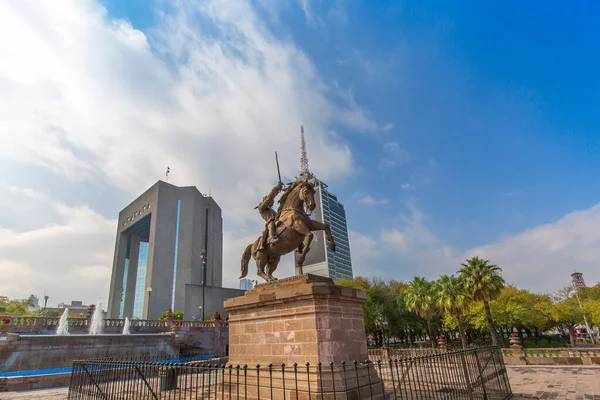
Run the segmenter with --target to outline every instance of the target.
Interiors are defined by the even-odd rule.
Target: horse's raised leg
[[[310,245],[315,235],[311,232],[309,230],[305,236],[305,240],[303,248],[303,251],[299,253],[299,256],[297,264],[299,271],[302,271],[302,267],[305,260],[306,256],[310,249]]]
[[[267,264],[267,258],[264,252],[258,252],[255,257],[255,259],[257,266],[257,275],[262,278],[266,281],[270,281],[269,276],[263,271],[265,271],[265,267]]]
[[[302,271],[302,266],[305,260],[306,256],[310,249],[310,245],[314,237],[314,235],[309,228],[304,219],[297,219],[293,221],[292,229],[294,229],[300,236],[304,236],[304,243],[299,245],[298,250],[300,250],[300,246],[302,246],[302,251],[299,251],[298,256],[297,267],[300,272]]]
[[[316,231],[323,230],[325,233],[329,242],[329,248],[334,252],[336,248],[334,239],[329,225],[318,221],[313,220],[309,220],[309,229],[312,231]]]
[[[276,280],[278,279],[272,276],[273,273],[277,268],[280,261],[280,257],[278,254],[277,256],[273,256],[268,262],[267,266],[266,267],[266,274],[270,279],[268,280]]]

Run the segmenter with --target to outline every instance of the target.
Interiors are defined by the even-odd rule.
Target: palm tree
[[[464,282],[458,277],[451,275],[441,275],[439,279],[434,282],[434,288],[436,304],[448,313],[456,318],[459,332],[463,348],[467,348],[467,343],[460,315],[464,309],[469,298],[466,292]]]
[[[420,277],[415,277],[412,282],[409,283],[405,293],[405,300],[407,308],[411,311],[413,311],[426,320],[430,339],[432,346],[435,346],[435,340],[434,340],[430,317],[435,312],[435,304],[432,289],[432,284],[424,278]]]
[[[498,345],[498,336],[495,328],[493,322],[489,305],[489,302],[498,297],[505,284],[504,280],[501,275],[501,268],[495,265],[491,264],[489,260],[485,260],[478,257],[474,257],[461,264],[462,268],[458,272],[460,277],[463,281],[467,292],[473,300],[483,302],[485,312],[489,327],[491,337],[494,345]]]

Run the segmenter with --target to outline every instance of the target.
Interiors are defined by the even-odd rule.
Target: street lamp
[[[146,318],[149,319],[150,303],[150,298],[152,290],[152,288],[151,287],[147,287],[148,297],[147,313]]]
[[[583,314],[584,322],[589,335],[592,341],[592,344],[595,344],[595,338],[593,333],[591,330],[589,325],[585,314],[579,297],[578,294],[578,288],[575,286],[573,286],[573,289],[578,302],[579,307]]]
[[[202,297],[201,316],[201,320],[204,321],[205,299],[205,293],[206,271],[207,253],[206,249],[202,249],[200,253],[200,258],[202,261]]]

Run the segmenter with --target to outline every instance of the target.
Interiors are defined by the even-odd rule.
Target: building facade
[[[58,308],[62,310],[66,308],[68,308],[70,312],[71,311],[77,311],[84,312],[88,310],[89,306],[90,305],[84,305],[82,301],[70,301],[72,302],[68,303],[63,302],[58,304]]]
[[[157,319],[166,309],[183,310],[186,320],[198,313],[206,299],[206,286],[216,290],[222,287],[222,221],[221,210],[213,198],[203,195],[194,187],[179,187],[159,181],[119,213],[112,273],[109,295],[108,314],[109,318],[124,318]],[[204,312],[208,315],[214,310],[207,310],[204,303]],[[212,300],[218,301],[213,294]]]
[[[329,249],[324,231],[313,232],[314,237],[304,263],[302,272],[329,277],[335,280],[340,279],[352,279],[353,275],[350,251],[346,214],[344,206],[328,189],[327,185],[310,174],[307,177],[305,173],[298,176],[302,178],[307,178],[315,185],[315,198],[316,206],[310,218],[330,225],[336,246],[335,252]],[[295,262],[298,258],[298,252],[295,250]]]

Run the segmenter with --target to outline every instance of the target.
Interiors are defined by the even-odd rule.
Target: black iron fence
[[[491,399],[507,399],[512,394],[501,352],[497,347],[478,347],[458,351],[442,352],[406,358],[333,364],[253,365],[230,365],[225,358],[183,363],[141,362],[110,360],[74,361],[68,399],[226,399],[230,400],[251,399],[290,400],[313,399],[333,400],[344,399]]]

